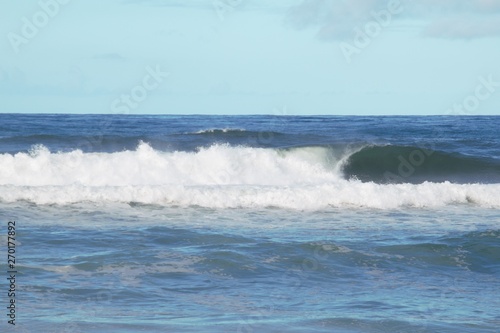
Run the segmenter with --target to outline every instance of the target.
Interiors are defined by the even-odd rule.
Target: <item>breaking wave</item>
[[[0,154],[0,202],[28,201],[38,204],[68,204],[82,202],[115,202],[222,208],[251,207],[274,207],[298,209],[319,209],[331,207],[363,207],[383,209],[402,207],[438,207],[455,204],[466,204],[500,208],[500,184],[437,182],[424,179],[428,176],[440,172],[444,174],[446,163],[457,161],[462,165],[454,167],[458,174],[471,173],[475,170],[496,172],[498,166],[492,160],[486,163],[472,158],[448,155],[437,152],[428,155],[430,161],[414,167],[418,171],[423,168],[424,181],[420,183],[404,182],[405,175],[399,175],[399,182],[387,183],[387,177],[379,182],[375,180],[393,169],[397,172],[400,162],[399,155],[414,162],[416,157],[409,157],[416,148],[383,146],[364,147],[352,150],[318,146],[281,149],[273,149],[220,145],[215,145],[192,152],[182,151],[164,152],[153,149],[146,143],[142,143],[134,150],[110,153],[85,153],[79,150],[55,153],[42,146],[34,147],[29,153]]]

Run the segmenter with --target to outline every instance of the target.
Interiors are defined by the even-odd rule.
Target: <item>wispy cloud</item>
[[[500,16],[497,16],[489,18],[483,18],[473,17],[466,15],[456,15],[458,16],[436,20],[429,24],[423,31],[423,35],[429,37],[447,38],[454,39],[472,39],[484,37],[496,37],[500,36]]]
[[[373,14],[387,9],[392,4],[400,4],[403,9],[402,13],[393,19],[397,21],[410,20],[417,20],[423,36],[441,38],[458,38],[467,39],[496,36],[500,38],[500,0],[422,0],[418,1],[406,0],[304,0],[299,4],[290,8],[286,21],[297,29],[312,28],[318,29],[318,36],[323,39],[340,40],[353,38],[353,29],[373,19]]]

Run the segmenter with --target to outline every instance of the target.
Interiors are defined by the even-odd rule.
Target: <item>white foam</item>
[[[327,149],[318,147],[300,148],[285,151],[259,148],[237,147],[218,145],[195,152],[158,152],[142,142],[136,150],[113,153],[84,153],[77,151],[66,153],[52,153],[43,147],[38,147],[30,153],[6,154],[0,155],[0,202],[13,202],[24,200],[40,204],[68,204],[82,202],[135,202],[147,204],[188,206],[193,205],[218,208],[255,207],[276,207],[298,209],[320,209],[330,207],[364,207],[386,209],[410,206],[415,207],[440,207],[452,204],[469,204],[489,207],[500,208],[500,185],[435,183],[383,185],[343,179],[338,170],[346,156],[334,156]]]
[[[225,145],[217,145],[194,152],[174,152],[166,153],[153,150],[147,143],[141,143],[135,151],[126,151],[114,153],[83,153],[79,150],[67,153],[52,153],[42,146],[38,146],[29,153],[19,153],[13,156],[8,154],[0,154],[0,185],[33,186],[80,184],[86,186],[168,185],[289,185],[305,183],[319,184],[337,179],[339,176],[327,170],[320,151],[309,148],[287,152],[258,148],[232,147]]]
[[[222,133],[233,132],[242,132],[246,131],[244,129],[236,128],[225,128],[221,129],[213,128],[211,129],[200,130],[194,133],[197,134],[203,134],[214,133],[220,131],[224,132]],[[189,134],[188,132],[187,134]]]

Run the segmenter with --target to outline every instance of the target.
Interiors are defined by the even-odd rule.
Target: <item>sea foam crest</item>
[[[220,129],[216,128],[212,128],[210,129],[205,129],[194,132],[194,134],[201,134],[220,133],[241,132],[245,132],[245,130],[244,129],[236,128],[224,128]]]
[[[331,207],[364,207],[382,209],[391,209],[401,207],[441,207],[446,205],[463,204],[500,208],[500,184],[462,184],[425,182],[421,184],[381,184],[344,179],[340,171],[345,156],[335,156],[327,149],[320,147],[311,147],[282,150],[216,145],[193,152],[158,152],[145,143],[141,143],[136,150],[113,153],[83,153],[79,151],[64,153],[52,153],[44,147],[38,147],[29,153],[0,154],[0,202],[12,202],[23,200],[41,204],[68,204],[82,202],[114,202],[121,203],[134,202],[146,204],[187,206],[194,205],[213,208],[260,207],[275,207],[295,209],[321,209]]]
[[[340,176],[327,167],[328,149],[311,147],[287,151],[245,147],[232,147],[228,145],[214,145],[208,148],[202,148],[196,152],[162,152],[154,150],[146,143],[140,143],[136,150],[111,153],[84,153],[80,150],[64,153],[52,153],[43,146],[36,146],[30,153],[0,154],[0,185],[33,186],[60,185],[107,186],[147,185],[271,185],[320,184],[337,180]]]

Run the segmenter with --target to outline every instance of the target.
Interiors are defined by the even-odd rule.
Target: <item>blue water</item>
[[[0,115],[0,215],[3,225],[0,246],[6,249],[7,221],[17,221],[17,306],[16,331],[25,332],[499,332],[500,322],[500,179],[500,117],[317,117],[257,116]],[[2,303],[7,305],[6,282],[2,282]],[[4,315],[2,330],[12,329]],[[7,260],[0,262],[0,270],[6,274]]]

